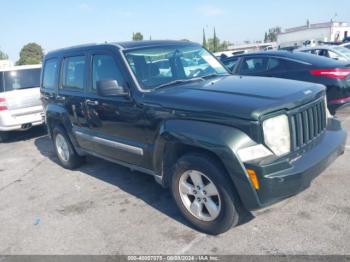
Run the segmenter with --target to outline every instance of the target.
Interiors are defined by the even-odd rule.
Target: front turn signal
[[[249,178],[252,184],[256,190],[259,190],[260,186],[259,181],[257,177],[256,172],[252,169],[246,169],[247,172],[249,176]]]

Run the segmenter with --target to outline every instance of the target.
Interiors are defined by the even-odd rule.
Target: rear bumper
[[[25,130],[33,126],[41,125],[44,123],[43,112],[42,106],[36,106],[34,107],[26,108],[18,110],[15,111],[17,112],[9,111],[4,111],[0,112],[0,131],[8,131],[21,130]]]
[[[328,105],[330,113],[333,115],[337,115],[340,111],[347,110],[350,108],[350,102],[340,102],[336,103],[331,103]]]
[[[256,191],[256,203],[249,203],[246,207],[250,210],[258,209],[269,205],[283,199],[296,194],[309,187],[312,180],[322,173],[338,156],[344,153],[347,133],[341,127],[339,121],[330,118],[326,131],[313,142],[301,151],[294,154],[285,159],[268,162],[252,163],[244,165],[248,168],[252,168],[256,171],[260,184],[260,189]]]

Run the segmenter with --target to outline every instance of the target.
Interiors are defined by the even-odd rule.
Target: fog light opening
[[[258,179],[256,173],[253,169],[246,169],[247,172],[250,180],[253,186],[256,190],[259,190],[260,188],[259,180]]]

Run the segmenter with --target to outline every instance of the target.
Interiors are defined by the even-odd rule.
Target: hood
[[[325,94],[325,87],[321,85],[305,82],[273,78],[257,77],[229,76],[225,76],[213,80],[193,82],[184,84],[171,86],[148,93],[144,95],[145,103],[152,104],[166,108],[190,112],[195,112],[209,114],[214,114],[219,117],[223,116],[247,119],[252,120],[258,120],[260,116],[279,110],[289,110],[317,99]]]

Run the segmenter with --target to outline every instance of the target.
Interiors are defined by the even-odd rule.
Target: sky
[[[307,19],[312,23],[329,21],[333,18],[338,21],[350,22],[350,0],[263,0],[175,0],[171,1],[163,0],[55,0],[0,0],[0,26],[0,50],[8,54],[13,61],[18,60],[20,49],[29,42],[36,42],[42,46],[45,52],[62,47],[86,43],[125,41],[131,40],[132,32],[141,32],[145,39],[172,39],[186,39],[202,43],[202,32],[205,28],[207,38],[212,37],[215,26],[218,38],[235,43],[250,41],[263,40],[264,34],[270,27],[279,26],[285,28],[304,25]]]

